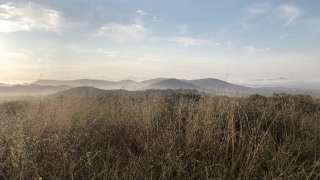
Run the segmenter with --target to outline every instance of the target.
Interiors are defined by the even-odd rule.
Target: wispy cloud
[[[266,52],[271,50],[272,48],[268,46],[262,48],[260,48],[259,51],[262,52]]]
[[[169,41],[177,43],[187,47],[192,46],[197,46],[202,45],[205,41],[199,38],[190,37],[186,37],[180,36],[182,37],[175,37],[169,38]]]
[[[257,4],[253,4],[246,8],[247,13],[248,13],[244,19],[246,19],[244,20],[252,19],[261,15],[268,13],[268,10],[269,12],[271,8],[271,4],[267,3],[255,3]]]
[[[138,24],[125,24],[113,23],[109,23],[99,28],[96,32],[96,36],[101,37],[106,37],[113,41],[122,42],[127,41],[140,40],[144,38],[147,34],[148,32],[146,28],[142,25]]]
[[[252,54],[259,53],[263,53],[267,52],[271,50],[271,47],[268,46],[264,47],[258,47],[251,45],[247,45],[249,46],[244,46],[243,49],[245,52]]]
[[[295,6],[287,4],[279,6],[275,6],[269,3],[258,3],[250,5],[244,9],[245,13],[243,17],[241,18],[239,23],[241,24],[242,30],[245,30],[250,28],[254,26],[257,19],[259,19],[259,22],[263,21],[265,23],[275,22],[279,22],[286,26],[289,25],[294,22],[297,18],[303,14],[303,11],[299,8]]]
[[[142,10],[140,10],[140,9],[135,12],[142,16],[145,16],[147,13]]]
[[[217,47],[223,45],[219,42],[215,42],[214,45],[215,46]]]
[[[115,57],[119,56],[120,52],[115,50],[106,50],[98,49],[97,52],[101,53],[109,57]]]
[[[269,3],[257,3],[249,5],[245,8],[244,9],[244,15],[240,18],[239,23],[241,26],[241,31],[246,31],[246,30],[251,28],[254,24],[250,21],[252,21],[258,18],[261,18],[270,12],[272,8],[272,5]]]
[[[53,10],[41,5],[30,2],[20,2],[18,3],[6,3],[0,5],[0,32],[8,32],[25,31],[42,30],[55,32],[59,32],[64,26],[64,19],[59,11]]]
[[[243,48],[246,52],[251,53],[256,53],[258,51],[257,47],[253,46],[246,46]]]
[[[284,19],[286,21],[285,24],[288,25],[290,24],[296,19],[303,13],[301,9],[297,7],[290,5],[282,5],[284,6],[280,6],[278,9],[281,15],[282,19]]]

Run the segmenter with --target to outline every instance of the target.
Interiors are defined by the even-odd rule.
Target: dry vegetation
[[[214,178],[229,179],[320,179],[320,101],[307,96],[292,96],[284,94],[280,94],[270,97],[255,95],[246,98],[217,96],[206,96],[191,92],[170,92],[168,93],[151,93],[147,95],[139,95],[122,93],[97,98],[85,98],[63,97],[4,103],[0,104],[0,179],[36,179],[40,178],[49,179],[210,179]]]

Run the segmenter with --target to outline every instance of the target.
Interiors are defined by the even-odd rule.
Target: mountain
[[[31,96],[46,95],[56,93],[75,87],[89,87],[107,90],[119,90],[119,89],[131,91],[141,91],[151,89],[159,90],[170,89],[186,89],[197,90],[200,92],[212,93],[220,95],[247,95],[254,94],[271,95],[276,92],[279,93],[306,94],[320,96],[320,90],[308,90],[296,88],[290,88],[278,86],[279,87],[248,87],[230,83],[219,79],[209,78],[192,80],[178,79],[157,78],[140,82],[132,81],[134,80],[111,81],[101,80],[85,79],[61,81],[57,80],[39,80],[27,85],[1,86],[0,84],[0,95],[4,95],[8,94],[11,95],[15,94],[22,95],[33,95]],[[84,95],[87,91],[90,94],[92,90],[88,90],[83,93]]]
[[[204,79],[191,80],[175,79],[157,79],[146,81],[149,83],[155,82],[154,83],[143,88],[144,89],[193,89],[197,90],[201,92],[205,92],[218,94],[233,95],[239,94],[243,95],[252,94],[259,92],[257,89],[247,87],[233,84],[220,80],[216,79],[208,78]],[[145,80],[144,82],[141,83],[145,83]]]
[[[176,79],[165,79],[161,81],[146,87],[143,89],[195,89],[200,90],[203,89],[199,86],[195,85],[191,83]]]
[[[57,97],[60,96],[77,97],[95,97],[100,96],[106,93],[106,91],[101,89],[96,88],[87,86],[83,86],[81,87],[77,87],[73,88],[57,93],[51,96]]]
[[[121,80],[123,81],[114,82],[114,84],[107,89],[117,89],[132,90],[137,90],[141,88],[140,82],[139,84],[138,82],[131,80]]]
[[[83,86],[90,86],[100,88],[107,88],[113,85],[114,85],[115,82],[111,81],[101,80],[83,79],[78,79],[80,80],[67,80],[63,81],[55,80],[39,80],[32,83],[32,84],[39,85],[45,86],[43,85],[58,86],[63,85],[76,87]]]
[[[229,83],[225,81],[220,80],[211,78],[207,78],[205,79],[189,80],[185,81],[188,82],[192,84],[202,88],[204,91],[209,92],[221,93],[230,94],[238,94],[236,93],[243,94],[254,93],[257,91],[256,89],[238,85]]]
[[[88,86],[97,88],[102,89],[117,89],[136,90],[140,88],[141,88],[140,83],[136,82],[132,80],[124,80],[116,82],[114,81],[99,80],[89,79],[81,79],[77,80],[67,80],[63,81],[55,80],[39,80],[32,83],[32,84],[41,85],[47,85],[54,86],[65,85],[75,87]]]
[[[166,90],[162,90],[158,89],[158,90],[153,89],[142,91],[137,91],[117,90],[104,90],[96,88],[84,86],[85,87],[77,87],[66,90],[49,96],[50,97],[94,97],[92,98],[98,97],[102,97],[106,98],[109,97],[114,98],[121,97],[121,98],[133,95],[136,97],[141,96],[141,97],[148,96],[155,96],[160,95],[171,96],[172,94],[181,93],[186,94],[195,92],[194,90],[184,89],[178,89],[174,90],[170,89]]]
[[[157,78],[155,79],[151,79],[143,81],[141,83],[150,85],[153,84],[160,82],[167,79],[168,78]]]

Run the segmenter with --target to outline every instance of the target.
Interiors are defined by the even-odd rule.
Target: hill
[[[107,90],[116,90],[141,91],[151,89],[165,90],[166,89],[185,89],[196,90],[200,92],[212,93],[222,95],[249,95],[253,94],[270,95],[274,93],[308,94],[319,97],[320,96],[320,92],[315,90],[307,90],[303,89],[280,87],[282,86],[274,87],[248,87],[230,83],[222,80],[211,78],[199,79],[193,80],[177,79],[158,78],[137,82],[132,80],[112,81],[88,79],[70,80],[65,81],[55,80],[39,80],[27,85],[1,86],[0,93],[5,94],[3,92],[12,94],[15,93],[26,95],[41,95],[52,94],[66,90],[75,87],[90,87]]]
[[[55,86],[64,85],[68,86],[77,87],[88,86],[97,88],[102,89],[118,89],[135,90],[141,88],[140,84],[139,83],[132,80],[113,81],[102,80],[88,79],[80,79],[78,80],[67,80],[63,81],[59,80],[39,80],[32,83],[30,84],[41,85],[46,85]]]
[[[67,80],[63,81],[59,80],[39,80],[32,83],[30,84],[40,85],[45,86],[43,85],[58,86],[63,85],[76,87],[83,86],[90,86],[100,88],[106,88],[110,86],[114,85],[115,82],[111,81],[102,80],[84,79],[80,79],[78,80]]]
[[[168,79],[166,78],[158,78],[154,79],[151,79],[143,81],[141,83],[150,85],[153,84],[158,83],[162,81]]]
[[[242,94],[248,94],[256,92],[257,91],[253,88],[251,88],[234,84],[228,83],[228,82],[217,79],[209,78],[204,79],[190,80],[186,81],[192,84],[200,87],[204,89],[205,91],[210,92],[220,93],[233,94],[239,93]]]
[[[53,95],[51,95],[55,97],[60,96],[77,97],[95,97],[100,96],[106,93],[106,91],[101,89],[96,88],[87,86],[82,86],[84,87],[77,87],[60,92]]]
[[[176,79],[166,79],[146,87],[143,89],[191,89],[202,90],[202,87],[195,85],[191,83]]]

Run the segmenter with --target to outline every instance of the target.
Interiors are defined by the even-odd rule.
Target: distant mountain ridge
[[[84,79],[79,79],[77,80],[38,80],[30,84],[42,85],[46,85],[57,86],[61,85],[76,86],[107,86],[115,82],[103,80]]]
[[[40,80],[32,83],[32,84],[45,85],[64,85],[74,87],[85,86],[89,86],[101,89],[109,90],[113,90],[120,89],[132,91],[138,91],[152,89],[158,89],[162,90],[167,89],[194,89],[203,92],[218,94],[229,95],[247,95],[254,94],[271,95],[276,92],[276,93],[280,93],[280,92],[297,94],[302,93],[310,94],[320,96],[320,92],[316,91],[299,89],[295,88],[275,87],[262,87],[257,88],[244,86],[231,83],[221,80],[213,78],[207,78],[191,80],[180,79],[170,78],[154,78],[156,79],[151,79],[140,82],[132,81],[134,80],[110,81],[104,80],[84,79],[64,81],[52,80]]]
[[[254,94],[271,95],[275,92],[296,93],[303,93],[320,95],[320,93],[316,91],[309,91],[298,89],[291,89],[278,87],[256,88],[243,86],[212,78],[190,80],[170,78],[156,78],[138,82],[131,80],[113,81],[89,79],[67,80],[39,80],[29,84],[25,85],[0,86],[0,95],[12,94],[35,95],[45,95],[58,93],[70,89],[79,87],[88,89],[84,92],[94,93],[103,92],[96,89],[105,90],[120,90],[118,89],[133,91],[140,91],[152,89],[158,90],[175,89],[189,89],[201,92],[211,93],[219,95],[247,95]],[[77,89],[80,95],[82,90]],[[95,90],[90,89],[95,88]]]
[[[201,89],[201,87],[193,84],[186,81],[175,79],[164,79],[164,80],[157,82],[146,87],[143,89]]]
[[[140,87],[137,87],[139,83],[135,81],[131,80],[124,80],[115,82],[115,81],[102,80],[88,79],[79,79],[77,80],[65,80],[61,81],[57,80],[39,80],[32,83],[30,84],[43,85],[50,85],[52,86],[63,85],[75,87],[85,86],[89,86],[102,89],[136,89]]]
[[[59,80],[39,80],[30,84],[41,85],[49,85],[53,86],[62,85],[74,87],[89,86],[101,89],[112,90],[116,89],[133,90],[162,89],[160,90],[169,89],[192,89],[204,92],[222,93],[231,94],[239,93],[244,94],[250,93],[254,91],[254,88],[251,88],[234,84],[229,83],[225,81],[220,80],[211,78],[191,80],[178,79],[172,78],[158,78],[143,81],[142,82],[138,82],[131,80],[114,81],[98,80],[83,79],[75,80],[57,81]]]

